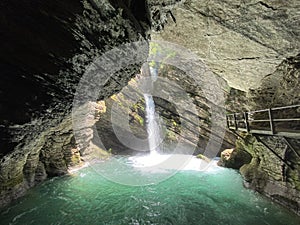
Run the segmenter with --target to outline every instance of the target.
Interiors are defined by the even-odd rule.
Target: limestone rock
[[[292,150],[282,138],[278,137],[259,137],[290,165],[284,163],[264,146],[253,137],[247,136],[244,142],[240,142],[240,146],[244,146],[245,150],[251,154],[253,158],[250,164],[243,166],[240,171],[246,181],[246,185],[251,188],[259,191],[265,195],[270,197],[299,214],[299,201],[300,182],[299,149],[300,143],[298,139],[287,138],[289,142],[298,153],[298,155]],[[251,110],[298,104],[300,100],[299,77],[299,54],[283,61],[277,68],[275,72],[265,77],[260,87],[249,92],[249,105]],[[284,114],[280,111],[273,115],[278,118],[299,117],[298,108],[294,110],[289,110]],[[295,121],[290,125],[299,129],[299,123]],[[279,123],[275,123],[275,129],[281,125]]]
[[[299,214],[299,201],[300,182],[299,149],[300,143],[298,139],[287,138],[290,143],[298,153],[298,155],[293,151],[281,137],[260,137],[279,157],[274,154],[254,137],[250,135],[246,135],[243,140],[239,139],[236,143],[236,148],[246,150],[252,157],[251,162],[242,166],[240,172],[244,178],[246,187],[256,190],[269,197]],[[299,55],[284,60],[276,69],[275,72],[263,78],[262,83],[259,88],[251,89],[247,96],[249,98],[243,103],[251,110],[255,110],[280,106],[299,104],[299,98],[300,90],[297,84],[299,83]],[[276,112],[273,116],[280,118],[286,118],[289,116],[298,117],[297,109],[288,111],[284,114],[281,112]],[[293,121],[292,125],[299,128],[297,121]],[[277,122],[274,126],[276,130],[279,125]],[[279,158],[280,156],[286,163]]]
[[[155,109],[161,120],[162,130],[161,138],[163,143],[160,147],[161,151],[168,152],[174,149],[176,145],[180,142],[192,147],[195,155],[202,153],[206,150],[205,155],[210,158],[215,157],[218,153],[221,145],[222,149],[234,146],[235,137],[230,132],[225,132],[225,139],[218,140],[220,132],[225,129],[225,125],[218,121],[224,121],[224,116],[220,114],[221,118],[217,118],[217,131],[211,131],[212,123],[212,113],[217,113],[218,109],[222,112],[222,107],[213,102],[205,96],[201,87],[196,85],[194,80],[176,67],[165,64],[158,68],[159,78],[153,85]],[[102,117],[97,123],[97,132],[106,149],[112,148],[114,153],[121,153],[131,149],[117,137],[114,129],[123,134],[131,133],[138,138],[143,139],[147,139],[147,134],[145,124],[145,104],[143,95],[139,95],[137,91],[138,89],[137,84],[142,76],[140,75],[129,82],[129,86],[125,88],[121,93],[117,94],[106,100],[107,110]],[[118,117],[112,117],[113,113],[112,108],[114,104],[119,106],[122,109]],[[130,128],[122,121],[129,114],[129,120]],[[208,143],[214,146],[210,146],[214,151],[207,150]],[[145,146],[139,146],[139,151],[146,150]],[[194,104],[195,110],[192,111],[192,104]],[[225,91],[222,95],[227,95]],[[225,86],[226,82],[222,80]]]
[[[262,83],[259,87],[255,89],[251,89],[248,96],[249,98],[249,103],[252,110],[268,108],[285,106],[299,104],[300,102],[300,91],[299,87],[300,83],[300,53],[283,61],[276,69],[274,73],[270,74],[263,79]]]
[[[253,136],[249,135],[243,140],[238,140],[238,147],[252,154],[252,159],[250,163],[244,165],[239,169],[245,181],[245,186],[255,190],[269,197],[294,211],[295,213],[300,214],[299,210],[300,182],[299,176],[300,174],[299,157],[290,149],[288,149],[286,144],[281,137],[259,137],[283,159],[289,164],[287,165]],[[300,145],[299,141],[294,140],[290,140],[293,146],[296,147]]]
[[[167,41],[174,42],[187,48],[196,53],[208,66],[213,72],[218,74],[227,80],[230,86],[244,91],[248,91],[248,89],[258,87],[265,76],[275,71],[276,67],[284,59],[299,54],[300,42],[299,36],[300,32],[300,25],[298,13],[300,9],[300,4],[298,0],[280,1],[264,1],[252,0],[247,2],[239,0],[234,1],[230,0],[221,1],[215,0],[204,1],[192,0],[186,0],[172,11],[176,19],[176,23],[170,19],[162,32],[152,34],[153,38]]]
[[[1,62],[0,109],[0,204],[4,205],[24,193],[27,188],[32,186],[50,176],[65,174],[69,165],[79,161],[78,150],[73,137],[71,111],[75,91],[79,81],[92,61],[106,52],[125,43],[148,39],[150,26],[150,12],[145,0],[139,1],[82,0],[68,0],[64,1],[52,0],[30,2],[23,0],[5,0],[0,3],[1,22],[0,53]],[[105,84],[99,90],[98,100],[105,98],[120,90],[142,66],[137,64],[104,78]],[[80,151],[89,146],[93,131],[88,124],[88,128],[82,131],[82,137],[86,137],[86,141],[81,141]]]
[[[251,163],[250,162],[252,157],[251,156],[249,153],[240,149],[225,149],[225,150],[221,152],[221,157],[218,163],[219,166],[223,166],[229,168],[238,169],[245,164]]]

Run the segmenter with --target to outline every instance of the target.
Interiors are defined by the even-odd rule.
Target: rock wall
[[[228,81],[230,88],[226,90],[228,97],[225,104],[228,112],[237,112],[262,109],[270,107],[299,104],[299,85],[300,19],[298,13],[300,9],[300,3],[296,0],[283,1],[255,0],[246,1],[236,0],[227,0],[223,1],[213,0],[202,1],[192,0],[185,0],[172,11],[175,21],[171,15],[163,31],[152,33],[153,38],[177,43],[195,52],[206,64],[211,71]],[[248,186],[278,201],[299,213],[299,190],[295,187],[299,179],[298,159],[293,152],[288,157],[295,169],[287,169],[287,180],[282,182],[282,162],[280,162],[254,138],[255,147],[248,143],[239,145],[242,153],[248,152],[252,158],[251,163],[241,168],[241,172],[247,181]],[[275,151],[282,154],[286,145],[280,140],[269,138],[265,141],[274,148],[277,144],[283,146]],[[236,168],[240,168],[242,155],[237,166],[232,158],[227,164]],[[295,146],[299,153],[299,143],[294,140],[290,140]],[[299,117],[299,111],[293,111],[294,116]],[[236,155],[238,151],[237,147],[231,154]]]
[[[163,90],[168,93],[169,98],[165,101],[158,99],[156,100],[157,108],[161,115],[165,116],[167,119],[166,125],[170,125],[168,127],[170,134],[174,133],[176,137],[182,135],[181,130],[188,134],[182,136],[191,144],[195,146],[195,154],[203,154],[207,146],[210,139],[216,138],[216,143],[220,134],[219,132],[224,129],[222,122],[222,118],[215,118],[216,121],[212,122],[213,118],[213,114],[220,110],[221,111],[223,106],[219,106],[214,102],[208,98],[207,93],[204,93],[203,87],[196,84],[194,79],[176,67],[169,65],[163,65],[159,71],[159,75],[169,81],[168,85],[171,85],[167,88],[158,88],[158,90]],[[180,118],[179,112],[174,111],[174,103],[179,104],[182,108],[187,109],[191,107],[190,102],[178,94],[178,88],[174,85],[176,85],[186,92],[188,97],[194,105],[196,110],[195,112],[190,111],[186,112],[199,120],[198,127],[188,121],[189,117],[182,113],[182,118]],[[225,99],[228,95],[227,91],[228,87],[227,81],[215,74],[215,79],[205,81],[205,85],[209,85],[210,82],[217,82]],[[232,147],[236,137],[230,133],[225,131],[220,144],[222,149]],[[172,120],[178,124],[178,127],[172,127]],[[207,152],[204,154],[208,157],[214,157],[217,155],[211,155]],[[212,127],[214,122],[218,126],[214,131]],[[180,125],[179,119],[183,119]],[[174,87],[171,87],[173,83]],[[212,91],[210,94],[213,95]]]
[[[300,103],[299,91],[300,77],[300,54],[285,59],[277,68],[274,73],[272,73],[263,78],[262,83],[259,87],[255,89],[251,89],[248,95],[250,107],[253,109],[260,109],[272,107],[277,107],[284,106],[295,105]]]
[[[105,100],[106,105],[107,109],[96,124],[97,129],[96,131],[101,142],[102,142],[102,146],[98,144],[99,147],[101,147],[107,151],[110,151],[114,154],[131,154],[133,150],[120,140],[118,138],[113,128],[117,129],[121,133],[132,133],[137,137],[143,139],[147,139],[147,135],[145,115],[145,103],[142,97],[137,103],[133,99],[127,98],[123,93],[118,93]],[[124,119],[123,114],[120,118],[112,119],[112,109],[115,104],[121,109],[123,113],[127,114],[130,117]],[[120,120],[124,120],[130,119],[129,120],[129,129],[123,126]],[[94,139],[94,141],[96,144],[100,142]],[[140,146],[142,152],[144,146]],[[131,80],[130,83],[134,83],[134,80]]]
[[[251,154],[252,158],[251,163],[241,166],[240,171],[245,181],[245,186],[255,190],[269,197],[275,201],[285,206],[300,215],[300,171],[299,156],[290,148],[287,145],[283,138],[279,137],[262,137],[256,138],[249,135],[243,140],[239,140],[236,145],[243,150]],[[288,140],[297,151],[299,151],[300,140]]]
[[[240,141],[246,151],[247,151],[253,156],[251,163],[242,167],[240,170],[246,181],[247,186],[259,191],[291,209],[300,215],[300,157],[300,143],[299,139],[287,138],[294,150],[289,147],[284,139],[279,137],[258,137],[281,157],[286,163],[281,160],[272,152],[253,137],[246,137],[245,141]],[[300,54],[285,60],[279,65],[274,73],[269,75],[263,79],[262,85],[257,89],[250,91],[249,96],[252,109],[266,108],[270,107],[294,105],[300,103],[300,91],[299,86],[300,76]],[[298,111],[292,111],[290,116],[297,118],[300,116]],[[297,122],[295,122],[294,126],[297,126]]]
[[[72,129],[71,110],[74,92],[80,79],[88,65],[97,57],[109,50],[124,43],[141,40],[149,39],[150,19],[151,15],[146,1],[83,0],[79,1],[38,0],[33,2],[24,0],[5,0],[0,2],[0,27],[1,31],[0,42],[0,66],[1,70],[0,97],[0,201],[1,207],[21,195],[30,187],[50,176],[65,174],[69,165],[80,163],[79,149],[74,139]],[[121,89],[139,69],[141,65],[133,65],[120,73],[111,76],[99,94],[99,100],[106,98]],[[90,126],[95,122],[96,116],[91,114],[91,120],[82,134],[88,142],[92,137]],[[93,103],[86,103],[94,107],[94,111],[101,110],[101,104]],[[89,143],[80,143],[84,146],[89,146]]]
[[[206,98],[199,86],[195,84],[194,80],[188,76],[182,71],[174,66],[165,64],[161,64],[158,69],[158,74],[159,80],[152,85],[154,89],[153,93],[158,93],[162,90],[163,95],[153,96],[156,113],[160,116],[162,132],[161,136],[163,144],[159,147],[162,152],[171,152],[180,140],[187,145],[192,146],[195,150],[194,154],[203,153],[209,157],[215,157],[218,152],[219,147],[214,155],[208,152],[204,152],[208,144],[209,140],[219,136],[219,133],[215,133],[211,131],[212,121],[212,109],[216,107],[215,103]],[[106,149],[112,149],[112,152],[121,154],[130,153],[134,150],[122,143],[115,134],[114,128],[123,133],[132,133],[137,137],[141,139],[147,139],[146,122],[145,107],[145,103],[143,95],[139,95],[137,84],[142,76],[151,76],[145,72],[137,76],[129,82],[129,87],[124,88],[121,92],[113,96],[106,100],[107,111],[102,116],[97,123],[97,132]],[[112,108],[114,104],[119,106],[125,114],[120,119],[129,114],[129,127],[121,126],[122,122],[117,118],[113,118]],[[235,136],[229,132],[225,132],[224,140],[221,137],[221,149],[233,147],[235,142]],[[188,111],[181,115],[177,110],[187,109],[191,108],[190,103],[194,104],[196,111]],[[180,89],[184,91],[190,101],[187,101],[184,94],[179,91]],[[148,151],[144,146],[140,146],[140,151]],[[225,128],[219,123],[218,131]],[[225,87],[227,83],[221,79]],[[223,95],[229,95],[224,90]],[[181,109],[175,105],[180,105]],[[128,90],[136,90],[131,92]],[[197,124],[193,124],[195,120]],[[136,150],[133,154],[137,154]]]
[[[240,0],[227,0],[223,1],[215,0],[197,1],[199,0],[186,0],[172,11],[176,21],[170,16],[162,32],[154,33],[153,38],[177,43],[195,52],[208,66],[214,73],[218,74],[228,81],[229,86],[247,92],[249,88],[258,88],[261,80],[267,75],[274,72],[276,68],[284,59],[295,55],[299,53],[300,43],[299,38],[300,30],[298,13],[300,9],[300,4],[298,0],[279,1],[263,0],[265,1],[255,0],[244,1]]]
[[[220,162],[220,165],[232,168],[240,169],[240,172],[244,178],[246,187],[253,189],[269,197],[290,209],[300,215],[300,147],[300,140],[293,138],[287,138],[272,136],[255,136],[240,134],[242,137],[237,140],[235,150],[226,158],[226,151],[223,152],[224,156]],[[280,106],[286,106],[300,103],[299,75],[300,74],[299,65],[299,55],[286,59],[279,65],[274,73],[267,76],[263,79],[262,84],[259,88],[250,90],[247,101],[243,102],[252,110]],[[295,118],[299,118],[299,110],[293,110],[284,115],[285,117],[289,115]],[[251,162],[244,161],[245,152],[251,155]],[[297,121],[292,123],[297,128]],[[279,113],[277,116],[284,116]]]
[[[151,37],[176,43],[194,51],[220,80],[225,79],[229,85],[224,90],[224,95],[229,95],[226,108],[235,111],[232,102],[249,101],[240,108],[247,109],[254,109],[291,104],[299,104],[299,38],[300,30],[298,13],[300,9],[299,1],[295,0],[284,1],[254,0],[249,1],[213,0],[204,1],[190,0],[183,1],[175,0],[86,0],[78,1],[38,0],[31,2],[24,0],[3,0],[0,4],[0,26],[1,30],[0,43],[0,68],[1,74],[0,95],[0,203],[3,205],[23,194],[25,190],[50,176],[65,174],[69,165],[79,163],[80,156],[93,138],[93,131],[90,127],[99,118],[91,114],[91,121],[82,133],[87,142],[81,143],[82,148],[75,144],[72,130],[70,113],[75,90],[80,79],[90,63],[105,52],[121,44],[150,38],[150,25],[156,32]],[[299,178],[299,170],[298,161],[292,152],[289,159],[294,166],[286,170],[286,179],[282,180],[282,168],[280,162],[265,150],[255,139],[251,139],[239,145],[253,157],[251,163],[242,167],[241,171],[249,187],[256,189],[299,212],[298,184]],[[177,77],[165,70],[167,78],[176,80],[194,98],[202,125],[200,138],[192,138],[200,149],[205,146],[209,132],[209,104],[214,104],[203,99],[201,91],[182,73],[175,70]],[[111,76],[99,94],[99,100],[104,99],[121,90],[136,73],[142,65],[133,65]],[[173,106],[159,99],[155,99],[158,106],[167,106],[158,108],[165,117],[171,134],[179,133],[172,120],[176,122],[177,115],[173,113]],[[144,126],[141,121],[143,114],[139,105],[131,114],[134,123]],[[109,102],[96,104],[95,102],[88,106],[100,111],[110,107]],[[227,132],[224,147],[231,147],[233,137]],[[276,143],[283,146],[281,140],[267,140],[269,145]],[[250,87],[249,100],[245,100],[245,94]],[[298,141],[290,140],[294,145],[299,146]],[[137,128],[136,132],[143,136],[143,132]]]

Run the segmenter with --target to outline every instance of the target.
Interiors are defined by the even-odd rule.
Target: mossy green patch
[[[23,174],[22,173],[17,176],[0,183],[0,188],[1,192],[3,190],[8,190],[23,182],[24,178]]]
[[[202,154],[198,154],[196,157],[200,159],[207,161],[205,162],[210,162],[211,160]]]

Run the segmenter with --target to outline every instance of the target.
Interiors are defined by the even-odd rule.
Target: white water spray
[[[159,127],[158,119],[155,113],[155,104],[152,95],[148,94],[144,94],[144,96],[146,108],[145,113],[146,111],[146,122],[147,128],[148,138],[150,153],[152,154],[156,154],[159,152],[160,136],[160,125]]]
[[[153,156],[153,154],[157,154],[159,152],[160,138],[160,130],[159,121],[158,117],[155,112],[155,105],[152,94],[144,94],[145,104],[146,123],[147,127],[148,139],[150,152]],[[151,78],[151,82],[150,86],[152,87],[154,82],[157,80],[158,72],[156,68],[150,67],[149,66]]]
[[[148,140],[150,152],[149,155],[129,157],[130,165],[140,168],[141,171],[149,173],[164,173],[165,171],[176,170],[200,170],[200,164],[201,160],[193,156],[186,154],[161,154],[160,149],[160,145],[162,140],[160,123],[159,122],[159,116],[155,112],[155,103],[151,94],[149,92],[144,94],[145,104],[146,126],[147,126]],[[146,84],[148,88],[153,88],[153,83],[157,80],[158,74],[156,68],[150,67],[150,71],[151,77],[150,82]],[[183,165],[179,168],[178,165]],[[188,162],[185,164],[182,162]]]

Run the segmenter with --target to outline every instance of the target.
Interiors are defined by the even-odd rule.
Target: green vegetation
[[[103,148],[100,148],[96,145],[92,143],[90,147],[91,152],[90,155],[91,159],[108,159],[112,154],[112,150],[110,147],[107,151],[102,149]]]
[[[150,42],[150,46],[149,53],[150,58],[155,56],[159,54],[162,55],[162,59],[160,61],[160,67],[163,67],[163,65],[168,59],[176,56],[176,52],[172,49],[168,49],[164,47],[163,47],[158,43]],[[149,62],[149,66],[152,67],[156,67],[157,62],[156,62],[153,60]]]
[[[22,173],[17,176],[10,179],[4,182],[0,182],[0,191],[4,190],[8,190],[23,182],[24,178],[23,174]]]
[[[177,137],[176,133],[170,130],[167,130],[166,135],[166,139],[170,142],[172,142],[177,141]]]
[[[203,160],[205,160],[207,162],[211,162],[209,161],[211,160],[202,154],[199,154],[195,157]]]
[[[71,157],[71,165],[77,165],[81,163],[81,159],[80,154],[73,154]]]

